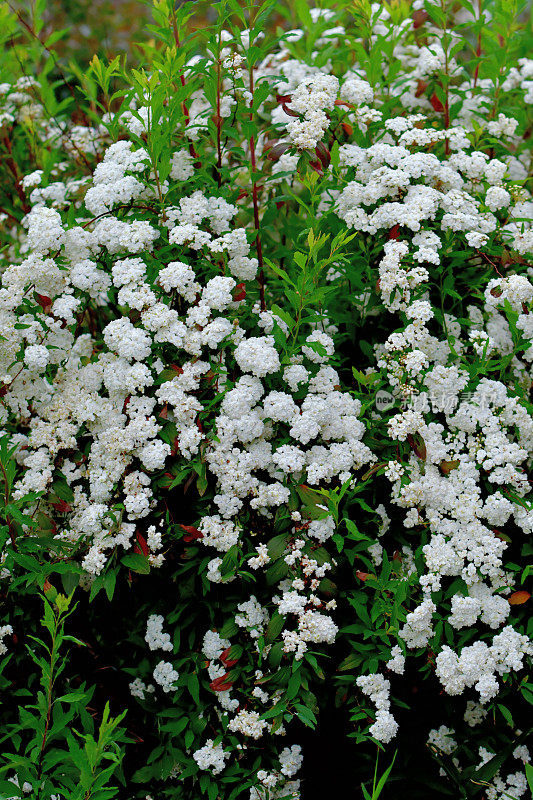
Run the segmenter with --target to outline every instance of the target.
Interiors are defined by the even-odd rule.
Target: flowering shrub
[[[532,643],[528,617],[533,509],[529,476],[533,444],[532,367],[533,309],[530,145],[533,66],[519,9],[507,0],[333,5],[220,2],[213,26],[192,33],[189,8],[155,0],[150,34],[135,69],[119,58],[66,68],[54,56],[52,39],[39,40],[39,17],[20,18],[30,39],[23,74],[13,80],[18,44],[6,49],[0,92],[3,179],[1,305],[2,628],[3,754],[0,759],[0,796],[47,799],[184,798],[275,800],[319,797],[342,768],[360,796],[447,796],[521,799],[533,782],[529,751]],[[319,760],[329,740],[338,742],[343,759]],[[5,29],[10,36],[18,21],[5,11]]]

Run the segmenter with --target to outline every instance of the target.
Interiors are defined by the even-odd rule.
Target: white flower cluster
[[[459,657],[448,645],[444,645],[436,660],[436,673],[446,692],[451,695],[461,694],[468,687],[474,687],[480,696],[480,703],[485,704],[498,694],[499,686],[496,675],[503,675],[513,670],[521,670],[525,655],[533,655],[533,647],[527,637],[518,633],[510,626],[506,626],[501,632],[494,637],[490,646],[481,640],[463,648]]]
[[[228,666],[224,658],[225,653],[231,645],[230,640],[221,638],[217,631],[208,630],[204,635],[202,651],[209,663],[207,669],[209,677],[211,681],[216,681],[217,679],[223,683],[228,671]],[[219,686],[216,692],[216,699],[224,711],[231,712],[236,711],[239,706],[239,702],[232,694],[230,688],[223,688]]]
[[[371,701],[376,707],[376,718],[374,723],[370,727],[369,731],[372,736],[379,741],[386,743],[390,742],[395,736],[399,726],[390,712],[390,701],[389,697],[390,687],[390,682],[377,672],[376,674],[366,676],[359,676],[356,681],[357,685],[365,695],[368,695]]]
[[[453,738],[454,731],[442,724],[438,729],[431,729],[428,736],[428,744],[433,745],[444,754],[449,755],[456,749],[457,743]]]
[[[487,800],[503,800],[510,797],[518,799],[526,793],[528,786],[527,775],[520,770],[509,774],[504,778],[499,769],[492,778],[486,789]],[[460,759],[455,755],[458,750],[458,744],[454,737],[455,731],[442,724],[438,729],[433,729],[429,732],[428,745],[446,756],[453,756],[451,760],[460,774],[463,769]],[[521,744],[512,751],[512,757],[523,765],[530,763],[530,755],[527,746]],[[480,769],[495,757],[495,753],[480,745],[478,749],[479,763],[475,766]],[[443,778],[446,773],[441,769],[440,773]]]
[[[205,770],[210,770],[213,775],[218,775],[224,768],[228,756],[219,742],[216,746],[212,739],[208,739],[204,746],[194,752],[193,757],[200,769]]]
[[[295,745],[283,749],[279,756],[280,767],[279,771],[269,772],[260,769],[257,773],[257,777],[260,782],[260,786],[254,787],[250,792],[250,800],[261,800],[283,798],[291,798],[291,800],[299,800],[300,780],[286,780],[295,776],[301,767],[303,759],[300,745]]]
[[[348,182],[343,191],[324,194],[323,204],[332,204],[349,226],[375,235],[381,228],[390,231],[379,266],[379,292],[386,308],[403,314],[404,326],[375,347],[379,366],[396,396],[408,406],[388,420],[390,439],[409,444],[411,452],[406,462],[390,462],[385,471],[392,484],[392,502],[407,510],[405,527],[426,526],[431,536],[422,549],[428,572],[419,579],[426,597],[408,616],[399,634],[409,649],[425,647],[433,636],[433,617],[438,610],[430,595],[458,576],[465,584],[465,592],[453,594],[448,622],[457,631],[481,623],[495,630],[505,624],[511,608],[507,599],[514,576],[503,569],[507,540],[499,531],[510,521],[529,534],[533,520],[529,504],[520,499],[528,497],[527,465],[533,451],[533,420],[523,402],[500,381],[482,377],[471,384],[468,369],[458,366],[458,354],[466,366],[472,358],[487,359],[489,354],[510,355],[515,346],[505,311],[513,313],[525,341],[523,361],[514,356],[515,373],[527,384],[528,354],[533,286],[524,274],[491,279],[486,287],[484,308],[469,307],[469,331],[449,314],[444,315],[444,338],[434,334],[436,313],[427,293],[431,265],[441,264],[443,236],[466,235],[467,247],[482,248],[490,235],[510,242],[509,214],[497,214],[516,202],[517,214],[524,216],[523,200],[506,181],[506,171],[519,169],[511,156],[507,164],[471,150],[465,129],[449,129],[450,154],[445,160],[427,152],[426,129],[421,134],[421,115],[387,121],[387,128],[395,135],[367,147],[344,145],[339,152]],[[522,667],[522,657],[509,657],[506,666],[488,656],[477,672],[471,667],[490,649],[482,640],[456,654],[448,645],[437,656],[437,672],[448,692],[460,694],[465,688],[476,686],[484,703],[493,698],[499,689],[495,675]],[[530,644],[521,638],[518,653],[530,654]],[[522,240],[517,235],[511,246],[521,253]],[[521,636],[509,626],[504,629],[506,637]],[[475,724],[477,712],[470,710],[468,723]],[[394,671],[397,648],[387,665]],[[373,559],[382,558],[382,551],[374,546]]]
[[[5,637],[13,634],[13,628],[10,624],[6,625],[0,626],[0,655],[4,655],[7,651],[7,647],[4,641]]]
[[[229,721],[228,729],[233,732],[237,732],[246,737],[250,737],[254,739],[259,739],[262,735],[263,731],[268,727],[268,723],[260,718],[259,712],[249,711],[242,709]]]
[[[170,637],[168,633],[163,632],[164,619],[162,615],[150,615],[147,621],[147,628],[145,638],[150,650],[155,650],[160,649],[166,651],[172,651],[173,647]]]
[[[179,679],[179,673],[175,670],[170,662],[160,661],[153,670],[153,678],[155,683],[159,685],[165,693],[169,693],[175,689],[174,683]]]
[[[288,122],[287,129],[290,139],[298,149],[313,149],[322,138],[329,124],[326,111],[332,109],[339,93],[339,81],[335,76],[318,73],[306,78],[297,86],[291,97],[291,109],[302,118]]]

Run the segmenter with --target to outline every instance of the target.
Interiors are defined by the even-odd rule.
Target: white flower
[[[160,661],[156,666],[153,672],[153,678],[156,683],[161,686],[161,687],[165,693],[169,693],[175,689],[174,684],[178,679],[179,675],[170,662]]]
[[[274,346],[274,339],[271,335],[264,337],[250,337],[242,341],[237,347],[235,351],[235,358],[240,367],[243,372],[250,373],[258,377],[264,377],[265,375],[277,372],[280,367],[280,362],[278,354]]]
[[[225,753],[221,743],[215,745],[212,739],[208,739],[203,747],[193,753],[193,757],[201,770],[210,770],[213,775],[217,775],[224,769],[226,760],[230,755]]]

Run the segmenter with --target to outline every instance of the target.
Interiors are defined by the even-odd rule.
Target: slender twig
[[[44,753],[47,741],[51,718],[52,706],[52,697],[54,682],[54,670],[57,658],[57,633],[60,622],[56,617],[52,640],[52,646],[50,652],[50,671],[47,690],[47,711],[44,730],[38,760],[37,775],[40,782],[42,771]]]
[[[28,202],[26,196],[22,183],[22,178],[19,171],[18,166],[13,157],[11,143],[8,137],[4,136],[3,140],[8,154],[5,158],[7,164],[15,179],[15,188],[25,214],[29,213],[31,207]]]
[[[221,74],[220,51],[217,58],[217,76],[216,117],[215,123],[216,125],[216,140],[217,154],[216,173],[217,183],[220,189],[222,181],[221,171],[222,165],[221,134],[222,120],[221,113]],[[220,49],[220,41],[219,43],[219,51]]]
[[[4,465],[0,459],[0,467],[3,476],[5,489],[5,505],[7,506],[9,502],[9,483],[6,471]],[[12,546],[14,550],[17,550],[16,538],[13,529],[11,521],[6,512],[6,520],[8,527],[9,534]]]
[[[478,0],[478,19],[479,29],[477,38],[477,42],[476,55],[479,60],[481,56],[481,26],[482,4],[482,0]],[[480,61],[478,60],[475,70],[474,77],[474,88],[476,88],[478,80],[479,74]]]
[[[173,35],[177,51],[179,51],[181,45],[180,41],[175,9],[173,3],[172,5],[171,20]],[[185,118],[185,127],[190,123],[190,114],[186,100],[184,99],[181,104],[183,113]],[[192,141],[189,144],[189,151],[192,157],[198,159],[199,157]],[[182,70],[180,69],[179,77],[181,85],[184,89],[186,84],[184,75]]]
[[[477,250],[478,254],[482,256],[494,269],[499,276],[499,277],[503,278],[504,277],[499,270],[496,264],[491,260],[487,254],[480,250]]]
[[[441,0],[441,7],[444,15],[443,32],[443,47],[445,55],[445,93],[444,116],[444,126],[446,130],[450,127],[449,89],[449,54],[448,50],[449,46],[448,25],[448,20],[446,8],[446,0]],[[446,136],[445,143],[445,152],[448,157],[450,152],[449,138]]]
[[[252,192],[254,223],[256,234],[255,243],[259,268],[258,277],[260,300],[260,306],[262,311],[266,311],[265,294],[265,286],[263,256],[260,229],[258,194],[258,189],[255,177],[257,166],[256,160],[255,139],[252,133],[249,140],[252,177]],[[250,61],[249,68],[249,79],[250,107],[249,120],[253,122],[254,86],[254,82],[253,65]],[[253,23],[250,19],[250,29]]]

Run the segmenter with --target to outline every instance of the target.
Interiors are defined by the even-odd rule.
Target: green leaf
[[[309,708],[297,702],[294,706],[296,714],[301,721],[308,727],[315,729],[317,722],[317,720],[313,712]]]
[[[397,750],[394,755],[391,763],[382,775],[377,785],[373,791],[372,796],[372,800],[376,800],[378,799],[383,789],[391,771],[393,767],[397,753]]]
[[[235,619],[228,619],[220,629],[220,636],[223,638],[229,639],[234,636],[238,633],[239,629],[234,620]]]
[[[271,643],[278,637],[282,630],[285,623],[285,617],[277,612],[275,612],[272,616],[267,626],[265,633],[265,643]]]
[[[529,788],[532,793],[533,793],[533,767],[531,764],[527,763],[525,765],[525,772]]]
[[[132,777],[133,782],[140,783],[145,783],[149,781],[153,776],[154,772],[152,767],[148,766],[144,766],[135,772]]]
[[[283,642],[278,642],[271,647],[268,656],[268,660],[269,666],[273,669],[277,669],[277,668],[281,662],[283,654]]]
[[[61,580],[64,590],[67,595],[71,595],[75,590],[79,584],[80,578],[80,574],[72,572],[68,572],[61,575]]]
[[[266,580],[269,585],[275,584],[282,580],[288,573],[289,569],[287,563],[282,559],[278,559],[267,569],[265,574]]]
[[[121,562],[123,565],[135,572],[143,574],[148,574],[150,571],[150,565],[148,559],[145,555],[134,553],[122,557]]]
[[[289,533],[285,534],[281,534],[270,539],[267,543],[267,547],[269,556],[273,560],[277,559],[281,557],[285,551],[287,543],[290,537]]]
[[[223,577],[233,574],[237,568],[239,557],[239,548],[236,544],[231,546],[224,556],[220,565],[219,571]]]
[[[187,676],[186,684],[189,691],[196,705],[199,705],[200,701],[199,694],[200,685],[196,673],[192,673]]]

